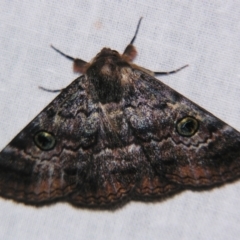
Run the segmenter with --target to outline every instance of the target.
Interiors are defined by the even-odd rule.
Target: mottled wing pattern
[[[136,99],[134,104],[129,104],[126,108],[126,118],[130,125],[136,142],[138,142],[141,149],[156,175],[162,180],[169,183],[175,184],[183,188],[206,188],[237,179],[240,175],[240,133],[205,110],[154,78],[137,70],[139,77],[133,82],[134,86]],[[192,136],[184,136],[177,129],[178,123],[189,117],[198,121],[198,128]],[[149,189],[153,184],[149,182]]]
[[[104,98],[107,92],[105,88],[97,89],[98,80],[94,79],[94,66],[90,75],[85,74],[74,81],[4,148],[0,154],[0,196],[31,204],[42,204],[59,200],[68,201],[75,205],[91,207],[99,207],[108,208],[113,205],[117,206],[130,199],[139,200],[149,200],[163,198],[187,188],[208,188],[238,178],[240,174],[240,134],[236,131],[212,115],[151,76],[139,70],[127,66],[119,69],[119,82],[121,89],[114,87],[114,82],[109,82],[106,76],[103,80],[118,96],[114,99],[115,93]],[[108,71],[108,66],[104,66],[104,72]],[[97,96],[101,96],[103,101],[99,101]]]
[[[146,126],[146,118],[144,110],[148,105],[148,101],[147,90],[142,91],[138,84],[142,84],[140,78],[139,71],[128,70],[128,78],[124,81],[121,100],[117,102],[98,103],[98,110],[99,127],[97,140],[90,150],[88,150],[91,161],[87,160],[88,166],[88,176],[83,185],[79,185],[78,191],[70,196],[70,201],[77,205],[105,207],[121,204],[129,199],[142,200],[164,197],[181,190],[181,186],[170,181],[164,176],[154,169],[151,159],[156,157],[155,153],[148,155],[144,147],[145,141],[139,135],[139,133],[150,136],[153,129],[150,122]],[[135,82],[139,80],[139,83]]]
[[[132,118],[131,108],[139,101],[138,96],[133,96],[137,92],[131,81],[126,86],[126,96],[118,103],[110,103],[102,104],[98,102],[93,102],[91,96],[91,90],[86,74],[73,82],[25,128],[0,152],[0,195],[30,204],[42,204],[60,199],[69,201],[76,205],[104,207],[122,202],[138,195],[157,196],[178,190],[180,186],[164,181],[167,179],[159,178],[158,174],[152,167],[142,147],[134,133],[135,129],[131,126]],[[49,150],[41,149],[35,139],[40,133],[46,133],[51,134],[55,141],[54,145]],[[42,143],[46,139],[42,135]],[[40,137],[37,141],[41,141]]]
[[[84,137],[85,131],[83,127],[87,122],[88,106],[88,102],[86,94],[79,84],[85,77],[80,77],[71,84],[68,88],[64,89],[60,95],[51,103],[31,122],[5,147],[0,154],[0,194],[5,197],[28,203],[39,203],[54,200],[58,198],[66,197],[76,189],[76,181],[66,181],[65,176],[65,171],[71,172],[71,157],[78,158],[80,153],[73,151],[81,145],[86,145],[90,144],[91,135]],[[40,133],[48,132],[54,138],[55,143],[52,149],[46,150],[39,148],[36,144],[35,137]],[[42,142],[44,145],[44,135],[42,135]],[[41,136],[37,141],[41,144]],[[80,121],[73,121],[78,117]]]

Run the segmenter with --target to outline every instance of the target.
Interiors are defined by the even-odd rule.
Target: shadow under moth
[[[57,51],[74,62],[74,71],[82,74],[67,87],[61,90],[60,94],[15,137],[0,153],[0,196],[33,205],[42,205],[58,201],[66,201],[77,206],[109,209],[113,207],[118,207],[130,200],[150,201],[163,199],[185,189],[199,190],[212,188],[237,179],[240,175],[240,133],[211,114],[161,82],[153,76],[157,75],[175,73],[185,67],[169,72],[152,72],[132,63],[137,53],[133,43],[136,37],[141,22],[140,18],[134,37],[121,56],[117,51],[107,48],[103,48],[90,63],[86,62],[80,59],[75,59],[52,47]]]

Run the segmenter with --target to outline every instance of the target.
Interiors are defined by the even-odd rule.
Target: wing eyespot
[[[42,130],[38,132],[34,135],[34,142],[37,147],[44,151],[47,151],[53,149],[55,147],[56,141],[55,136],[53,134],[43,130]]]
[[[199,127],[199,121],[193,117],[189,116],[188,116],[179,120],[176,125],[176,129],[179,135],[186,137],[190,137],[192,136],[198,131]]]

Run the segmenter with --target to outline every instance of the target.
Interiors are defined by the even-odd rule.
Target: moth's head
[[[87,71],[88,74],[95,73],[93,74],[98,74],[108,76],[113,76],[117,74],[121,68],[125,67],[129,67],[130,65],[127,61],[123,59],[121,55],[116,51],[109,48],[103,48],[90,63],[90,65]]]
[[[105,61],[106,60],[111,60],[109,61],[114,60],[121,59],[121,56],[117,51],[113,50],[109,49],[111,48],[103,48],[97,55],[95,58],[95,60],[101,60]]]

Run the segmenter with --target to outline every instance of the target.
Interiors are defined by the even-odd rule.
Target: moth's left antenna
[[[83,74],[85,73],[88,66],[88,63],[85,61],[81,59],[75,58],[74,58],[64,53],[58,49],[56,48],[52,45],[50,45],[54,50],[66,58],[72,61],[73,61],[73,70],[75,73],[79,73]]]
[[[135,33],[133,38],[130,43],[131,44],[133,44],[137,36],[140,26],[141,22],[143,17],[142,16],[139,20]]]
[[[140,26],[141,22],[143,17],[141,17],[138,22],[138,24],[134,35],[131,41],[127,46],[124,51],[122,56],[123,56],[126,61],[131,62],[132,62],[137,55],[137,51],[133,44],[137,36]]]

